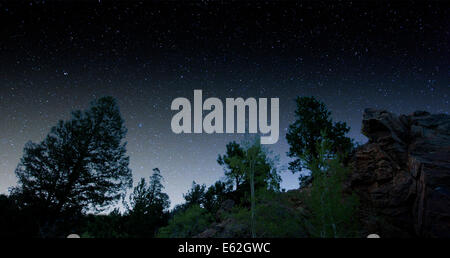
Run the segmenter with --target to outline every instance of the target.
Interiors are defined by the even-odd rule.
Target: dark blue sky
[[[0,193],[16,183],[14,172],[26,140],[41,141],[58,119],[67,119],[73,109],[85,109],[91,100],[104,95],[111,95],[117,98],[128,129],[128,149],[135,182],[141,177],[148,177],[154,167],[160,168],[172,203],[179,203],[193,181],[209,185],[222,177],[223,171],[216,161],[217,155],[224,152],[227,141],[242,139],[235,135],[175,135],[170,128],[170,121],[174,113],[170,109],[170,102],[177,97],[193,98],[193,89],[202,89],[204,97],[280,98],[280,141],[270,147],[280,158],[279,166],[283,180],[282,187],[290,189],[298,186],[297,176],[287,171],[287,144],[285,138],[286,129],[293,120],[294,96],[315,96],[326,104],[331,111],[334,119],[347,122],[352,128],[350,136],[360,143],[366,139],[359,133],[363,109],[369,107],[380,108],[399,113],[410,113],[416,110],[426,110],[433,113],[448,113],[450,88],[449,71],[449,7],[445,2],[351,2],[336,3],[332,1],[318,2],[248,3],[214,2],[210,1],[182,3],[177,2],[144,4],[137,1],[115,3],[83,2],[12,1],[0,3]]]

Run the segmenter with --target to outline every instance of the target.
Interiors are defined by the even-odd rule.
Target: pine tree
[[[148,184],[143,177],[142,178],[129,197],[129,204],[127,204],[128,227],[128,232],[131,237],[153,237],[156,233],[157,229],[163,225],[165,225],[168,219],[167,215],[165,211],[169,208],[170,204],[169,198],[167,194],[163,192],[164,187],[162,184],[163,178],[158,168],[154,168]]]
[[[132,181],[131,172],[129,168],[129,158],[126,154],[126,145],[123,141],[126,134],[126,129],[117,104],[113,97],[103,97],[91,103],[91,107],[85,111],[73,111],[70,121],[59,121],[41,143],[28,142],[25,146],[23,155],[15,172],[18,178],[18,185],[12,189],[11,194],[18,200],[22,207],[32,208],[48,220],[55,219],[64,214],[69,216],[87,210],[101,210],[119,199],[131,185]]]
[[[183,194],[183,196],[186,201],[185,205],[188,207],[188,206],[197,205],[203,206],[205,200],[206,186],[205,184],[200,185],[193,181],[191,189],[185,194]]]
[[[232,159],[244,159],[244,151],[240,145],[234,141],[226,144],[226,154],[222,155],[219,155],[217,160],[218,164],[224,167],[225,171],[225,176],[227,179],[227,183],[232,185],[234,184],[236,190],[240,188],[241,184],[245,182],[245,173],[237,167],[232,164]]]
[[[312,97],[297,97],[296,101],[297,107],[295,114],[296,119],[294,123],[290,125],[286,137],[287,141],[290,146],[288,156],[295,159],[289,163],[289,168],[293,173],[300,172],[312,162],[315,162],[319,155],[319,151],[316,143],[323,139],[321,132],[323,131],[327,134],[330,145],[330,152],[344,154],[350,152],[353,146],[352,140],[345,136],[351,129],[343,122],[334,123],[331,118],[331,114],[327,109],[324,103]],[[308,184],[312,178],[301,172],[300,179],[302,186]]]

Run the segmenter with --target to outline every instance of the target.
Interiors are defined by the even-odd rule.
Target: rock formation
[[[358,147],[349,158],[349,165],[352,171],[345,183],[344,188],[347,193],[357,192],[360,200],[359,218],[360,236],[365,237],[371,234],[379,234],[382,238],[403,237],[450,237],[450,115],[442,114],[431,114],[421,111],[417,111],[412,114],[398,116],[384,110],[366,109],[363,116],[362,127],[362,133],[369,138],[367,143]],[[231,218],[220,219],[221,215],[231,211],[234,203],[229,200],[224,203],[218,213],[218,222],[213,224],[210,228],[201,233],[197,237],[249,237],[249,229]],[[309,187],[304,187],[299,189],[281,193],[280,197],[286,199],[289,209],[297,211],[294,216],[301,216],[303,220],[307,221],[309,216],[313,216],[308,210],[301,196],[308,196]],[[298,231],[305,232],[304,238],[309,236],[307,222],[304,227]]]
[[[353,170],[347,185],[347,189],[358,193],[360,197],[362,223],[367,233],[378,233],[390,237],[450,237],[450,115],[442,114],[430,114],[421,110],[409,115],[396,115],[382,110],[366,109],[363,116],[362,133],[369,138],[369,142],[359,147],[353,155],[350,164]]]

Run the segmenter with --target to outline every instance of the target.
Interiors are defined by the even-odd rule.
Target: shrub
[[[203,208],[198,205],[193,205],[182,212],[175,214],[173,218],[169,221],[169,225],[165,227],[160,228],[159,232],[156,237],[167,238],[177,238],[192,237],[204,231],[213,221],[213,216],[209,213]]]

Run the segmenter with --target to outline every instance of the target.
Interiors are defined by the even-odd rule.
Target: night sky
[[[153,3],[97,1],[68,2],[38,1],[2,1],[0,8],[0,193],[6,193],[16,182],[14,170],[18,163],[25,143],[29,140],[40,142],[59,119],[69,119],[71,110],[87,108],[92,99],[107,95],[117,98],[127,129],[128,153],[135,183],[141,177],[149,177],[153,168],[159,167],[165,179],[164,184],[173,204],[180,203],[192,182],[211,184],[223,176],[223,170],[216,162],[218,153],[224,153],[226,142],[243,139],[238,134],[173,134],[169,123],[176,112],[170,110],[170,103],[177,97],[193,98],[193,89],[203,89],[203,98],[251,97],[280,98],[280,140],[269,148],[280,157],[279,168],[283,179],[282,187],[287,189],[298,188],[298,177],[287,170],[287,144],[285,138],[286,129],[294,118],[294,96],[314,96],[326,103],[335,120],[346,121],[351,127],[351,137],[361,143],[367,140],[360,133],[362,111],[369,107],[384,109],[397,113],[410,113],[416,110],[424,110],[434,113],[448,113],[450,89],[449,20],[449,5],[444,2],[361,2],[263,2],[235,3],[223,1]]]

